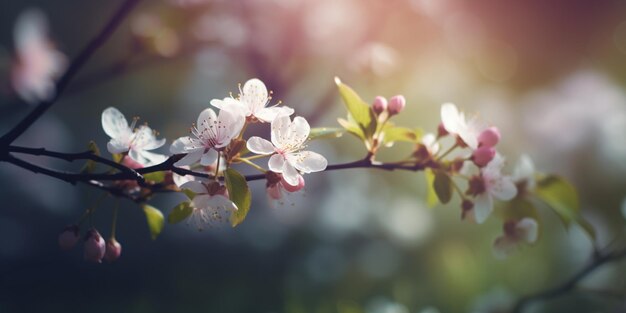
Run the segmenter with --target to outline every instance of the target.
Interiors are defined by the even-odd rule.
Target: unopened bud
[[[490,127],[485,130],[479,135],[478,140],[480,146],[493,147],[495,147],[500,140],[501,136],[499,131],[498,128],[494,127]]]
[[[79,233],[79,229],[78,225],[70,225],[65,227],[63,231],[59,234],[58,241],[59,245],[62,250],[69,250],[74,247],[80,238]]]
[[[100,263],[105,254],[105,241],[102,237],[98,232],[98,231],[93,228],[87,232],[85,239],[84,248],[84,259],[91,262]]]
[[[289,184],[284,178],[282,178],[281,183],[285,190],[289,192],[296,192],[304,188],[305,187],[305,183],[304,178],[300,175],[298,175],[298,184],[294,186]]]
[[[405,108],[406,104],[406,100],[404,96],[400,95],[397,95],[391,98],[390,99],[388,105],[388,111],[390,116],[398,114]]]
[[[110,238],[106,243],[105,253],[104,258],[107,262],[113,262],[117,260],[120,257],[122,249],[121,245],[117,242],[115,238]]]
[[[374,112],[378,115],[385,111],[387,108],[388,104],[387,99],[381,96],[377,96],[372,104],[372,108]]]
[[[279,200],[283,197],[282,196],[279,185],[277,184],[273,184],[275,185],[268,186],[266,189],[268,195],[271,199],[275,200]]]
[[[487,165],[494,158],[496,154],[496,152],[495,148],[486,146],[483,146],[478,148],[473,152],[472,157],[473,162],[479,167],[483,167]]]

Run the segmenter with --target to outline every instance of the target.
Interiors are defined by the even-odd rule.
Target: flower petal
[[[516,228],[520,235],[521,239],[528,243],[533,243],[537,240],[538,236],[538,224],[535,219],[526,217],[522,219],[516,224]]]
[[[200,164],[204,166],[208,166],[213,164],[217,161],[218,155],[219,155],[217,151],[213,149],[209,149],[206,153],[203,154],[200,160]]]
[[[306,173],[317,172],[325,170],[327,166],[327,162],[326,158],[319,154],[311,151],[300,151],[302,152],[292,153],[286,156],[288,162],[294,166],[294,167],[302,172]]]
[[[506,201],[513,199],[517,194],[517,188],[511,178],[506,176],[504,176],[496,180],[491,184],[489,186],[489,193],[490,193],[499,200]]]
[[[474,206],[472,210],[474,211],[475,221],[479,224],[484,223],[489,216],[493,210],[493,201],[491,195],[487,193],[483,193],[475,197],[474,202]]]
[[[207,108],[200,113],[197,120],[196,126],[198,130],[198,132],[202,133],[205,129],[217,122],[217,116],[214,110],[210,108]]]
[[[291,121],[289,116],[278,116],[272,121],[271,126],[271,142],[277,147],[282,147],[284,143],[287,143],[289,139]]]
[[[294,109],[287,107],[267,107],[269,108],[264,108],[257,110],[253,115],[263,122],[272,122],[276,117],[286,115],[284,116],[289,116],[294,113]]]
[[[286,162],[285,158],[281,155],[279,154],[275,154],[270,157],[270,158],[268,162],[268,166],[270,170],[277,173],[281,173],[283,169],[283,167]]]
[[[284,180],[289,184],[293,186],[295,186],[298,184],[300,175],[296,169],[288,162],[283,163],[282,175]]]
[[[238,136],[242,129],[246,119],[244,115],[237,111],[220,111],[218,118],[217,125],[218,129],[214,132],[218,143],[214,147],[220,148],[225,146],[229,144],[232,139]]]
[[[462,123],[460,114],[457,108],[454,104],[450,103],[444,103],[441,108],[441,120],[444,127],[448,132],[453,134],[457,134],[459,130]]]
[[[199,161],[204,153],[203,149],[198,149],[189,153],[174,164],[176,166],[186,166],[191,165]]]
[[[101,120],[102,126],[105,132],[109,137],[114,138],[120,140],[130,138],[132,131],[129,126],[127,121],[124,116],[120,111],[113,107],[109,107],[102,112]]]
[[[244,85],[242,89],[241,101],[250,108],[251,112],[256,112],[262,108],[267,104],[268,100],[268,92],[266,86],[260,79],[254,78],[247,81]]]
[[[275,153],[274,145],[272,143],[265,139],[256,136],[252,136],[254,137],[249,138],[246,145],[248,150],[249,150],[254,153],[263,155]]]
[[[162,154],[154,153],[147,151],[143,150],[139,152],[144,159],[148,160],[148,164],[145,165],[154,165],[159,164],[164,162],[168,157]]]
[[[119,141],[115,139],[111,139],[107,144],[107,149],[111,154],[123,153],[129,150],[129,148],[127,144]]]
[[[307,121],[302,117],[298,116],[294,118],[294,119],[291,125],[290,142],[295,145],[299,147],[307,140],[310,133],[310,127]]]
[[[193,181],[188,181],[179,186],[180,189],[187,189],[197,194],[204,194],[208,193],[206,188],[201,182],[195,181],[191,180]]]

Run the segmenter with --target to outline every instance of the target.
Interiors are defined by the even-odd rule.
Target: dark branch
[[[57,83],[55,87],[56,93],[51,99],[42,102],[36,107],[14,127],[8,132],[0,138],[0,146],[7,146],[22,134],[51,107],[56,101],[67,87],[71,81],[84,65],[92,56],[110,37],[130,12],[141,0],[126,0],[118,9],[106,25],[102,29],[85,47],[72,62],[67,70]]]
[[[555,298],[563,295],[573,290],[579,282],[600,267],[606,264],[620,260],[626,257],[626,248],[614,251],[595,256],[591,263],[584,267],[569,279],[557,286],[522,298],[517,301],[512,310],[513,313],[522,313],[525,307],[529,304],[533,302]]]

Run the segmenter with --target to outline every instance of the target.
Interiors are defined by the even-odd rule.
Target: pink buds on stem
[[[388,111],[390,116],[396,115],[398,114],[405,108],[406,104],[406,100],[404,96],[400,95],[397,95],[392,97],[389,101],[388,106]]]

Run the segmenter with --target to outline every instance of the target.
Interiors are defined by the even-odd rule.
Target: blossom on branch
[[[218,158],[218,150],[226,147],[242,130],[245,120],[240,114],[224,110],[221,110],[218,116],[213,110],[209,108],[201,112],[198,118],[197,123],[191,130],[191,136],[181,137],[174,141],[170,148],[170,152],[176,154],[187,154],[174,165],[181,166],[190,165],[199,162],[204,166],[208,166],[216,162]]]
[[[215,222],[221,222],[234,211],[238,210],[236,204],[229,199],[226,187],[217,182],[203,183],[199,181],[189,181],[179,187],[182,189],[187,189],[196,194],[191,201],[193,209],[190,220],[199,230],[203,229],[205,225],[209,225]]]
[[[479,145],[478,137],[486,127],[481,123],[477,117],[467,120],[464,113],[459,111],[455,105],[451,103],[444,103],[441,108],[441,118],[443,127],[447,133],[457,136],[463,141],[463,143],[473,150],[477,149]]]
[[[142,125],[135,129],[137,119],[133,119],[133,122],[129,125],[125,117],[120,111],[113,107],[109,107],[103,111],[101,118],[102,126],[105,132],[111,139],[107,145],[108,151],[113,154],[118,154],[128,152],[128,156],[133,160],[144,166],[156,164],[163,162],[167,158],[163,155],[154,153],[148,151],[160,148],[165,144],[166,139],[157,139],[154,131],[146,125]]]
[[[513,199],[517,194],[517,189],[511,177],[503,175],[501,171],[504,164],[504,159],[498,155],[486,166],[480,170],[480,174],[470,178],[469,183],[468,195],[474,196],[473,206],[471,210],[474,214],[475,221],[480,224],[484,222],[489,216],[493,210],[493,198],[505,201]]]
[[[12,71],[12,84],[19,97],[30,103],[34,103],[50,99],[55,94],[55,82],[65,70],[67,66],[67,59],[65,55],[56,49],[48,37],[47,22],[45,17],[41,11],[31,9],[21,14],[18,19],[15,26],[14,35],[16,54],[16,59]]]
[[[531,218],[526,217],[519,220],[510,220],[505,222],[503,226],[504,234],[494,241],[493,248],[494,255],[498,258],[505,258],[517,248],[520,244],[525,243],[530,244],[536,242],[538,235],[538,224],[536,220]]]
[[[306,148],[306,144],[310,131],[310,127],[307,121],[303,118],[299,116],[295,117],[292,122],[288,115],[275,118],[271,125],[271,142],[265,139],[254,136],[249,139],[247,143],[247,149],[254,153],[264,155],[272,155],[267,163],[270,170],[277,173],[281,173],[286,182],[293,186],[298,186],[300,173],[306,173],[317,172],[325,170],[327,166],[327,160],[320,154],[310,151],[301,151]]]
[[[227,97],[222,100],[214,99],[210,103],[221,110],[231,111],[249,118],[253,118],[263,122],[272,122],[278,116],[284,115],[289,116],[295,113],[293,109],[285,106],[281,107],[276,106],[266,107],[271,98],[265,85],[261,80],[254,78],[247,81],[241,90],[238,98]]]

